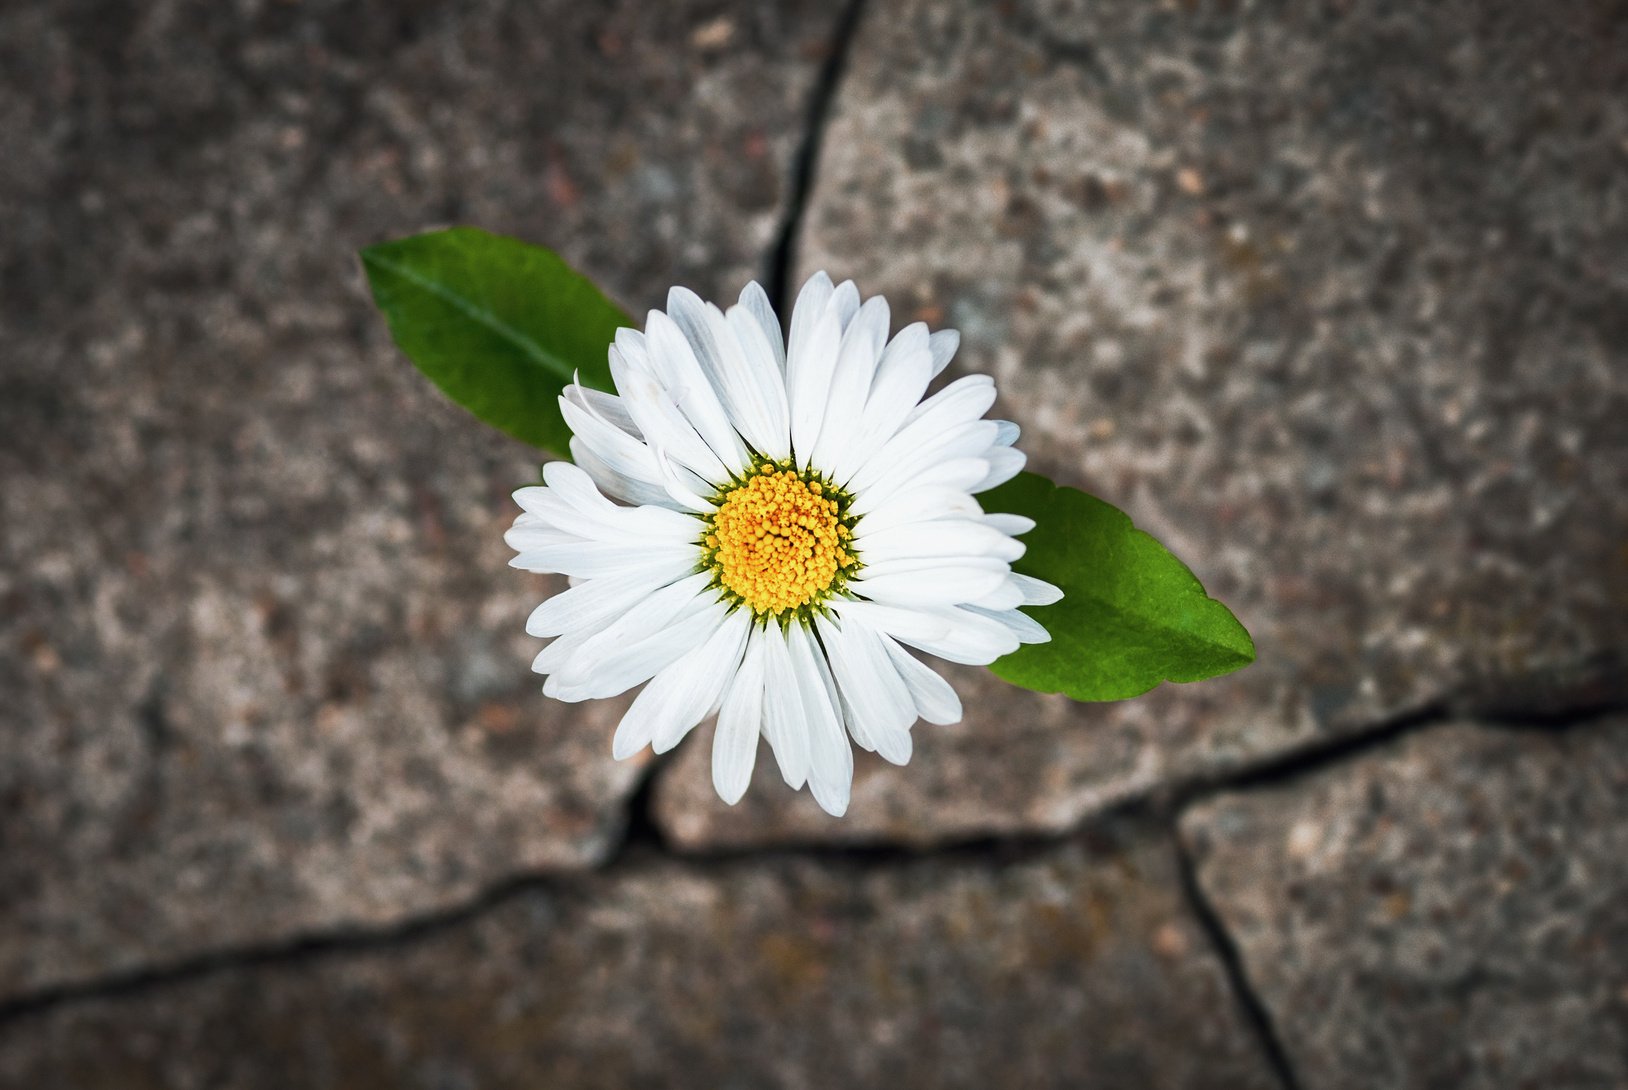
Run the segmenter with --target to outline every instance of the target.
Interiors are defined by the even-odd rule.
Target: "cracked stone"
[[[943,858],[879,867],[836,860],[762,860],[705,867],[658,862],[518,895],[484,913],[418,938],[277,965],[242,966],[112,999],[92,999],[34,1015],[0,1033],[0,1081],[7,1085],[101,1087],[225,1085],[240,1088],[492,1087],[771,1086],[935,1087],[1276,1088],[1235,1008],[1219,965],[1186,908],[1164,834],[1123,825],[1095,830],[1087,840],[1008,862]]]
[[[640,767],[609,760],[616,703],[576,709],[544,701],[525,667],[536,648],[521,626],[546,584],[506,568],[510,489],[534,478],[537,457],[446,404],[392,347],[355,270],[357,246],[456,219],[557,246],[630,304],[656,305],[674,280],[717,294],[760,272],[786,210],[799,127],[835,18],[818,5],[620,4],[244,3],[157,3],[116,11],[87,4],[14,3],[0,14],[0,204],[9,210],[0,253],[0,473],[0,999],[232,947],[340,927],[379,925],[460,902],[513,873],[594,865],[615,842]]]
[[[1274,787],[1225,795],[1192,810],[1182,822],[1203,891],[1241,952],[1245,974],[1264,1005],[1303,1085],[1310,1087],[1621,1087],[1628,1081],[1628,874],[1628,718],[1618,716],[1558,732],[1508,732],[1464,723],[1429,729],[1380,750]]]
[[[908,769],[863,760],[853,805],[838,823],[764,773],[735,811],[710,797],[707,737],[692,741],[659,786],[657,816],[681,847],[831,840],[938,842],[986,833],[1065,828],[1096,809],[1177,780],[1209,777],[1431,706],[1531,716],[1628,697],[1628,297],[1627,51],[1622,23],[1596,3],[1371,4],[1312,7],[1049,3],[962,5],[910,0],[868,9],[836,97],[799,245],[801,274],[823,267],[891,300],[895,319],[961,329],[960,369],[994,374],[1002,396],[993,414],[1018,421],[1033,468],[1111,500],[1169,545],[1255,634],[1260,662],[1236,675],[1111,706],[1073,705],[956,672],[969,712],[957,728],[921,727]]]

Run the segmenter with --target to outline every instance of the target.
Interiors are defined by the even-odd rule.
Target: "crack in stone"
[[[647,849],[659,854],[670,854],[670,847],[666,836],[655,816],[654,807],[654,793],[659,776],[673,764],[669,759],[673,754],[655,754],[642,771],[636,787],[625,803],[623,831],[620,841],[613,847],[607,860],[607,865],[632,851]]]
[[[1389,721],[1363,733],[1304,749],[1218,777],[1196,779],[1150,791],[1095,812],[1066,829],[982,835],[918,846],[890,842],[840,843],[794,843],[688,852],[672,848],[653,817],[651,799],[657,778],[670,764],[654,760],[629,801],[624,836],[603,865],[590,871],[518,874],[497,882],[465,902],[375,928],[355,927],[308,933],[272,943],[217,950],[183,960],[51,987],[0,1002],[0,1031],[19,1021],[73,1003],[124,997],[234,969],[298,964],[319,958],[399,947],[472,921],[525,893],[547,890],[570,894],[581,874],[614,875],[636,870],[651,859],[668,860],[706,872],[796,858],[864,871],[929,860],[1001,868],[1032,859],[1071,843],[1107,822],[1148,820],[1166,826],[1177,845],[1179,871],[1195,916],[1216,947],[1243,1005],[1254,1001],[1230,935],[1206,901],[1174,825],[1189,806],[1217,794],[1268,787],[1323,770],[1408,736],[1466,719],[1456,707],[1445,702]],[[1482,714],[1478,723],[1486,729],[1556,731],[1583,728],[1600,719],[1628,712],[1628,704],[1614,703],[1530,716],[1499,718]],[[1290,1071],[1284,1077],[1288,1090],[1299,1090]],[[1272,1040],[1268,1023],[1263,1040]]]
[[[1245,969],[1237,944],[1204,893],[1197,878],[1195,865],[1173,820],[1166,830],[1176,859],[1178,879],[1182,895],[1200,930],[1204,933],[1222,969],[1244,1021],[1254,1034],[1259,1048],[1285,1090],[1300,1090],[1302,1086],[1264,1002],[1254,988]]]
[[[809,99],[803,138],[793,160],[790,183],[791,189],[784,218],[769,257],[764,279],[766,292],[784,323],[789,321],[794,288],[790,281],[795,263],[797,239],[808,204],[821,146],[838,86],[841,82],[866,0],[850,0],[837,21],[830,50],[816,77]]]
[[[1276,785],[1337,765],[1410,736],[1453,723],[1465,723],[1482,729],[1551,732],[1581,728],[1607,717],[1628,712],[1628,702],[1587,700],[1569,709],[1546,709],[1542,712],[1502,711],[1450,699],[1431,703],[1354,733],[1320,741],[1215,775],[1201,775],[1152,789],[1152,794],[1170,799],[1164,808],[1178,815],[1194,802],[1225,792],[1248,790]]]
[[[524,892],[547,889],[568,890],[570,883],[557,875],[526,875],[509,878],[463,903],[378,928],[354,927],[292,937],[284,941],[216,950],[165,965],[150,966],[89,980],[50,987],[0,1002],[0,1032],[9,1029],[15,1023],[75,1003],[126,998],[168,986],[188,983],[217,973],[261,967],[297,965],[326,956],[384,950],[402,946],[474,920]]]
[[[783,322],[789,321],[791,302],[789,281],[794,263],[796,239],[807,206],[820,147],[830,112],[860,20],[865,0],[850,0],[833,27],[830,49],[816,76],[809,95],[804,133],[791,163],[790,192],[785,212],[766,260],[764,276],[765,290]],[[669,843],[654,814],[654,792],[659,778],[672,765],[675,754],[655,754],[624,808],[625,825],[622,841],[612,854],[614,858],[631,849],[647,847],[667,854]],[[4,1006],[0,1004],[0,1022],[4,1016]]]

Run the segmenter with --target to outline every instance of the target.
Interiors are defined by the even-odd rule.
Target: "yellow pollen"
[[[791,611],[816,601],[831,588],[840,573],[856,561],[843,542],[851,535],[841,522],[837,498],[825,495],[821,482],[804,482],[796,472],[765,465],[725,495],[712,519],[704,544],[714,551],[712,567],[718,582],[758,615]]]

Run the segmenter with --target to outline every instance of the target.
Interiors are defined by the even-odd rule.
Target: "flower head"
[[[839,816],[847,808],[852,777],[851,741],[899,765],[908,762],[914,721],[957,722],[962,706],[948,683],[906,648],[960,663],[984,664],[1048,634],[1017,607],[1056,601],[1054,586],[1010,571],[1030,519],[983,511],[974,497],[1022,469],[1015,424],[982,419],[996,395],[988,376],[963,377],[923,400],[929,383],[949,363],[959,337],[912,323],[890,340],[888,306],[820,273],[807,281],[795,305],[788,342],[762,288],[751,283],[727,313],[676,287],[665,311],[651,311],[644,333],[621,329],[609,354],[616,395],[571,384],[560,398],[575,461],[544,466],[544,484],[514,494],[523,511],[507,535],[518,568],[570,576],[572,586],[539,605],[527,624],[529,634],[554,638],[534,662],[547,694],[567,702],[610,697],[644,684],[615,732],[613,754],[624,759],[648,745],[663,753],[714,713],[713,780],[720,797],[734,804],[746,790],[761,736],[767,739],[787,784],[809,787],[822,808]]]

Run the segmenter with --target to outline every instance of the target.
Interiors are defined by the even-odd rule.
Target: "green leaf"
[[[1207,596],[1200,583],[1184,564],[1116,508],[1079,490],[1057,486],[1039,475],[1025,473],[980,497],[986,510],[1018,513],[1034,519],[1037,527],[1023,537],[1028,549],[1014,569],[1057,585],[1065,596],[1053,605],[1025,609],[1052,635],[1050,643],[1027,645],[993,663],[995,674],[1023,687],[1089,701],[1119,700],[1144,693],[1163,681],[1190,682],[1229,673],[1254,661],[1255,649],[1250,636],[1225,605]]]
[[[552,251],[466,226],[368,246],[360,254],[376,303],[384,313],[396,343],[443,392],[484,421],[517,438],[565,457],[570,433],[558,408],[557,396],[579,371],[582,384],[608,390],[610,382],[607,351],[617,328],[633,325],[628,315]]]

